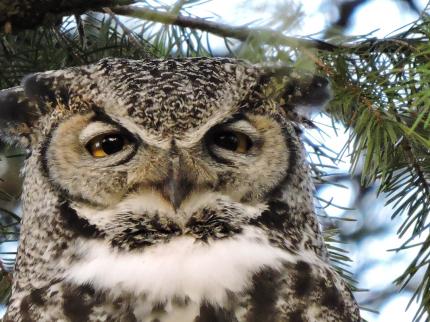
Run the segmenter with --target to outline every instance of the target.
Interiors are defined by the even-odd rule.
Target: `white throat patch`
[[[223,307],[227,300],[227,291],[235,293],[243,292],[250,285],[252,275],[264,267],[278,269],[286,262],[296,262],[295,256],[271,245],[262,231],[258,228],[247,226],[242,233],[230,238],[203,243],[187,236],[177,237],[166,243],[148,247],[142,250],[125,253],[114,250],[102,241],[90,241],[82,242],[79,249],[82,259],[70,266],[65,276],[66,280],[79,284],[88,283],[99,289],[112,290],[134,294],[138,296],[144,295],[146,300],[151,303],[157,303],[169,301],[175,297],[189,297],[194,303],[200,303],[204,300]]]

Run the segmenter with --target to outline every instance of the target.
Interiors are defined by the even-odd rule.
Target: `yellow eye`
[[[216,133],[213,137],[213,143],[217,146],[224,149],[232,151],[238,153],[247,153],[252,146],[252,142],[250,138],[246,135],[242,133],[238,132],[226,131]]]
[[[89,142],[86,147],[90,154],[95,158],[103,158],[107,156],[121,151],[128,142],[124,136],[120,134],[106,134],[108,135],[103,135],[96,137]]]

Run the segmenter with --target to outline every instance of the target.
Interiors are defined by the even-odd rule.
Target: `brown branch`
[[[186,28],[201,30],[225,38],[233,38],[242,41],[246,41],[252,39],[258,39],[266,44],[296,48],[311,48],[323,51],[334,51],[340,49],[356,53],[365,53],[370,50],[385,52],[397,52],[400,48],[411,51],[416,50],[415,46],[423,43],[427,43],[429,39],[415,38],[394,37],[382,39],[372,38],[352,43],[334,44],[320,40],[311,38],[286,36],[280,32],[265,28],[253,28],[242,26],[237,27],[226,24],[211,21],[202,18],[186,16],[170,12],[166,12],[128,5],[111,7],[111,11],[119,15],[157,22],[169,25],[174,25]]]
[[[221,37],[238,39],[244,41],[254,38],[263,39],[265,43],[270,44],[283,45],[291,47],[306,47],[329,51],[337,50],[337,46],[331,44],[326,42],[315,39],[299,38],[286,36],[281,33],[268,29],[256,29],[242,26],[236,27],[221,23],[212,22],[205,19],[180,15],[169,12],[163,12],[146,8],[126,5],[128,6],[121,6],[110,8],[114,13],[130,17],[162,23],[162,24],[175,25],[186,28],[197,29],[208,32]]]
[[[182,2],[170,12],[164,12],[143,7],[130,6],[137,0],[83,0],[67,1],[47,0],[42,1],[34,0],[0,0],[0,29],[5,33],[15,32],[24,29],[31,29],[43,25],[49,25],[61,23],[61,16],[73,15],[79,15],[89,10],[93,10],[106,13],[105,8],[109,7],[112,12],[116,14],[177,26],[205,31],[224,38],[232,38],[242,41],[257,39],[266,44],[304,49],[311,48],[323,51],[332,51],[343,49],[356,53],[365,52],[370,49],[385,52],[395,52],[400,48],[408,50],[415,50],[415,45],[428,41],[428,39],[406,39],[402,37],[396,38],[379,39],[373,38],[353,43],[335,44],[312,38],[287,36],[279,32],[266,28],[252,28],[245,26],[233,26],[196,17],[184,16],[177,13]]]
[[[47,0],[0,0],[0,23],[1,31],[5,33],[13,32],[24,29],[30,29],[35,28],[41,25],[52,25],[57,23],[61,23],[61,17],[74,14],[81,14],[89,10],[97,10],[103,7],[121,5],[126,5],[136,2],[133,0],[81,0],[69,1]]]

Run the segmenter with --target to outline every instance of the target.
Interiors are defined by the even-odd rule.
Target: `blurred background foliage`
[[[430,310],[430,236],[429,232],[430,192],[430,18],[427,6],[412,0],[392,0],[399,6],[416,14],[417,20],[386,37],[377,38],[372,34],[352,36],[347,33],[356,11],[371,0],[323,0],[320,9],[328,13],[325,28],[312,36],[293,36],[304,22],[307,14],[300,1],[287,0],[272,3],[265,17],[255,16],[246,23],[234,24],[224,22],[222,17],[201,13],[200,8],[221,2],[217,0],[137,1],[74,1],[75,7],[37,7],[38,2],[29,0],[41,13],[14,7],[14,0],[0,0],[0,23],[3,27],[0,37],[0,88],[16,86],[24,75],[35,72],[91,63],[107,56],[132,58],[198,56],[233,56],[259,63],[282,64],[303,71],[323,75],[330,80],[333,96],[323,115],[317,115],[313,122],[316,127],[305,131],[304,139],[316,184],[316,200],[334,263],[342,273],[359,290],[366,284],[366,275],[382,261],[387,261],[387,270],[401,260],[406,263],[398,273],[396,281],[356,294],[363,308],[378,310],[402,289],[417,304],[413,309],[414,321],[427,321]],[[0,287],[0,298],[4,303],[8,296],[14,253],[19,233],[19,198],[21,181],[18,175],[25,153],[3,145],[0,151],[0,237],[2,253]],[[393,234],[393,227],[397,228],[398,242],[391,240],[393,252],[406,255],[366,256],[362,253],[378,253],[368,241],[384,240]],[[19,10],[31,17],[37,17],[20,24],[24,18],[15,16]],[[335,204],[339,198],[346,199],[346,207]],[[253,15],[261,9],[256,3]]]

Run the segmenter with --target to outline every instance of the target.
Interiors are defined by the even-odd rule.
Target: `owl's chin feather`
[[[271,244],[263,231],[256,227],[246,226],[241,233],[229,238],[204,242],[190,236],[178,236],[165,243],[161,243],[133,252],[124,252],[113,249],[103,240],[83,241],[77,245],[78,253],[77,260],[71,264],[65,273],[65,280],[79,285],[84,284],[92,285],[96,290],[112,290],[114,296],[121,296],[125,294],[133,294],[138,297],[143,295],[148,303],[154,304],[177,298],[187,298],[199,305],[204,301],[223,307],[228,301],[229,293],[238,294],[245,291],[250,285],[252,276],[263,268],[279,270],[287,263],[296,263],[296,256]]]
[[[175,209],[156,192],[152,191],[144,191],[130,195],[113,207],[100,210],[91,206],[75,203],[68,209],[64,207],[62,216],[66,218],[65,225],[84,237],[88,235],[87,230],[104,232],[89,236],[104,241],[113,248],[125,251],[138,250],[162,242],[166,242],[177,236],[188,236],[200,241],[207,241],[227,238],[242,232],[243,226],[249,224],[251,220],[260,216],[267,207],[263,204],[248,205],[234,201],[230,197],[217,193],[205,193],[191,194],[181,205],[180,209]]]

